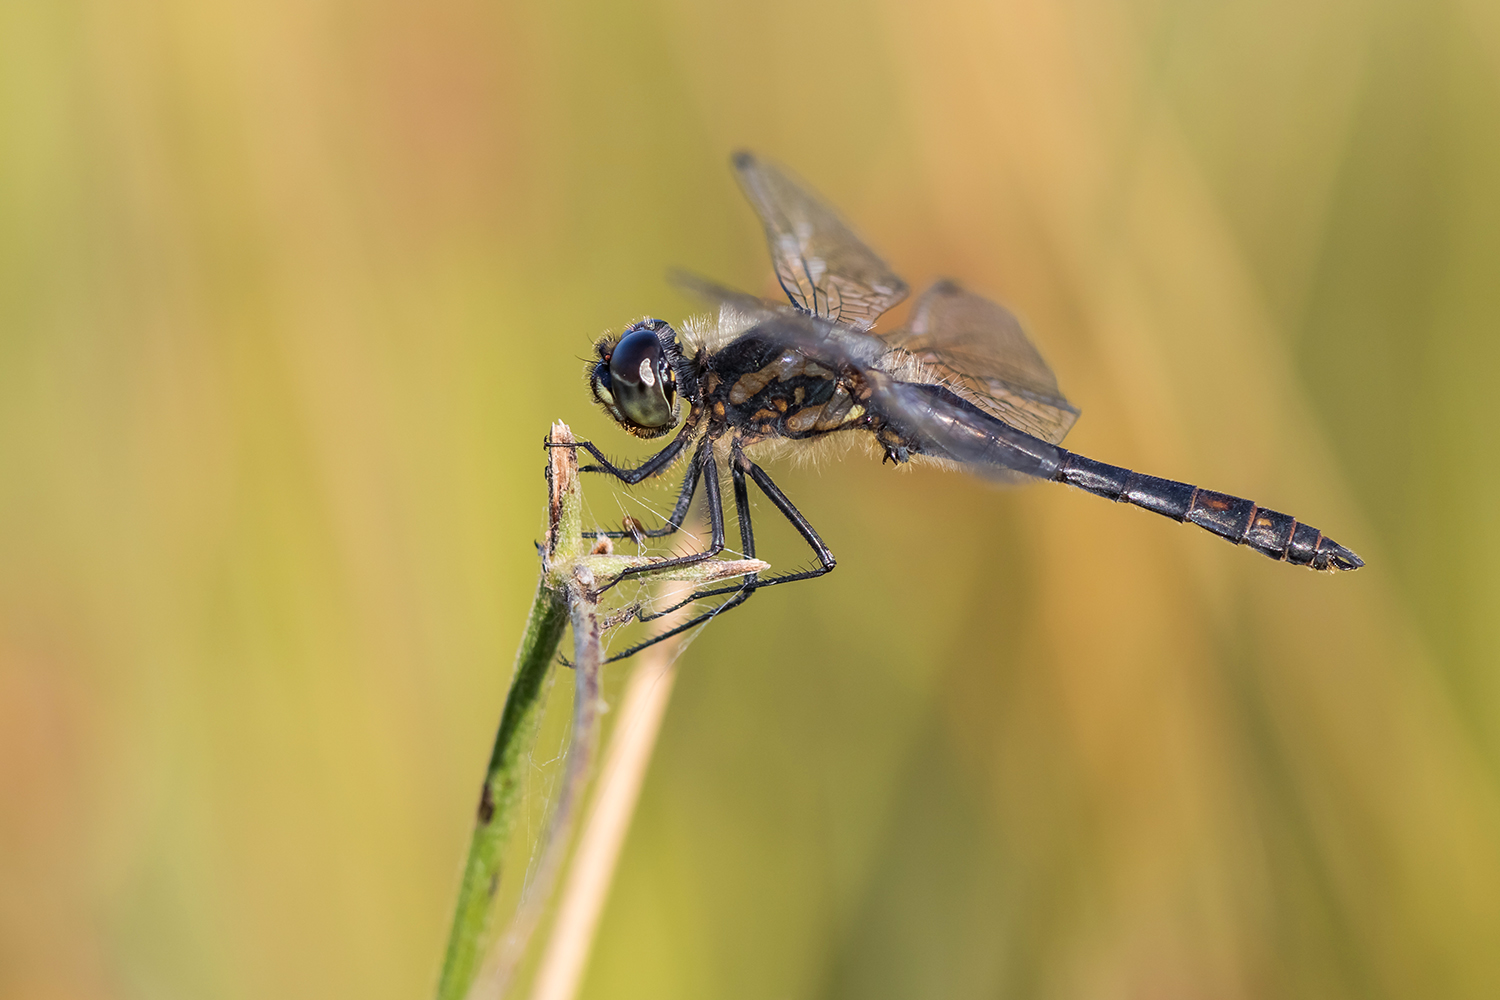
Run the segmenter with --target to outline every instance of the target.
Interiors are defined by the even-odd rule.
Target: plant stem
[[[605,755],[599,782],[563,887],[556,918],[533,984],[531,1000],[573,1000],[585,973],[591,947],[673,687],[680,636],[648,648],[640,656],[627,684]],[[691,587],[679,584],[667,587],[662,596],[673,602]]]
[[[542,571],[488,766],[437,993],[438,1000],[454,1000],[503,994],[519,964],[561,865],[594,753],[602,651],[594,588],[627,567],[652,563],[650,558],[612,555],[605,542],[590,554],[582,534],[577,460],[570,429],[556,422],[551,433],[548,464],[549,508]],[[535,740],[550,669],[570,616],[575,634],[575,712],[563,787],[543,840],[536,878],[522,900],[501,948],[494,910],[505,849],[515,823],[524,769]],[[717,560],[637,574],[643,579],[712,583],[770,569],[764,561]]]
[[[569,617],[566,602],[548,589],[545,580],[539,584],[518,657],[514,681],[508,695],[481,793],[477,818],[461,885],[437,996],[441,1000],[463,1000],[482,958],[497,934],[490,924],[492,903],[498,891],[504,850],[514,825],[517,800],[521,786],[521,766],[535,736],[546,679]]]
[[[596,601],[590,596],[596,579],[583,561],[575,568],[569,594],[574,642],[575,689],[572,726],[563,778],[526,890],[505,933],[483,965],[469,994],[469,1000],[503,997],[513,981],[545,909],[571,842],[577,810],[591,774],[597,740],[603,652]]]
[[[498,935],[493,923],[493,903],[499,888],[503,855],[515,822],[524,763],[535,740],[546,681],[569,617],[568,575],[583,547],[575,454],[568,448],[549,448],[548,479],[549,486],[548,528],[541,575],[517,657],[516,666],[487,769],[437,993],[438,1000],[461,1000],[467,995],[483,959]],[[549,441],[571,443],[573,437],[564,424],[554,424]]]

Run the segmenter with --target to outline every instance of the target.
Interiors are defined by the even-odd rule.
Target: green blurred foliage
[[[1500,339],[1500,8],[1483,0],[1200,3],[1024,0],[733,5],[243,0],[12,0],[0,6],[0,997],[421,997],[434,983],[478,785],[537,568],[543,433],[558,417],[620,455],[645,454],[592,411],[578,374],[593,335],[646,313],[677,319],[691,308],[662,279],[673,264],[759,289],[769,275],[756,225],[728,176],[727,151],[745,144],[787,163],[821,189],[915,286],[946,273],[1015,304],[1084,415],[1069,444],[1091,456],[1253,497],[1321,526],[1370,561],[1365,571],[1332,579],[1274,564],[1168,522],[1053,486],[1005,492],[931,469],[902,475],[863,459],[773,472],[840,556],[828,580],[765,592],[692,643],[586,983],[587,997],[1492,997],[1500,994],[1500,517]],[[663,505],[667,489],[626,493],[594,481],[588,503],[601,524]],[[766,551],[783,567],[806,556],[766,520]]]

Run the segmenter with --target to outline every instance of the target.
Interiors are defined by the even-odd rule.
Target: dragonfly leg
[[[739,585],[696,593],[660,612],[648,614],[637,612],[637,619],[643,622],[657,619],[683,607],[705,595],[733,593],[732,597],[713,608],[608,658],[605,663],[616,662],[705,622],[743,603],[751,597],[757,587],[756,574],[747,574]],[[737,518],[739,525],[744,558],[755,558],[755,549],[745,474],[741,464],[742,456],[736,441],[731,467]]]
[[[755,557],[747,494],[742,500],[741,492],[744,488],[744,477],[746,470],[762,491],[799,532],[818,558],[819,566],[812,569],[782,574],[763,579],[751,575],[741,584],[697,591],[673,605],[658,612],[637,615],[640,621],[649,621],[667,615],[690,603],[711,597],[748,591],[738,604],[759,588],[815,578],[831,572],[836,566],[835,558],[808,521],[760,467],[746,458],[736,442],[732,457],[732,470],[735,474],[737,511],[740,521],[743,547],[747,558]],[[722,606],[700,618],[710,616],[724,610]]]
[[[625,579],[644,572],[651,572],[699,563],[716,557],[725,547],[724,517],[717,468],[711,445],[704,445],[698,452],[710,520],[711,538],[709,546],[703,551],[657,560],[638,566],[627,568],[594,592],[596,598]]]
[[[702,471],[701,457],[703,449],[709,444],[706,436],[699,446],[685,476],[676,504],[666,523],[660,528],[646,528],[635,518],[627,516],[624,529],[619,531],[586,531],[582,533],[584,537],[598,538],[602,537],[614,539],[632,538],[638,541],[648,538],[659,538],[668,536],[680,530],[690,508]]]
[[[761,490],[796,529],[818,558],[819,566],[813,569],[775,576],[758,582],[760,587],[814,578],[832,572],[836,565],[835,557],[808,521],[797,509],[763,469],[747,459],[743,459],[750,475]]]
[[[670,467],[696,432],[697,426],[690,420],[667,446],[634,469],[614,465],[592,442],[557,443],[547,442],[547,447],[581,448],[589,453],[599,464],[583,466],[580,471],[587,472],[603,472],[629,485],[635,485],[646,479],[656,475]]]

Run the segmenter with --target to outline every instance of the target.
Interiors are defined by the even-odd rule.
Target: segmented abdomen
[[[1248,500],[1102,463],[1065,451],[1055,479],[1116,501],[1130,503],[1178,521],[1188,521],[1235,544],[1246,544],[1270,558],[1325,571],[1351,570],[1363,567],[1363,561],[1353,552],[1323,535],[1317,528],[1299,522],[1291,516],[1261,507]]]

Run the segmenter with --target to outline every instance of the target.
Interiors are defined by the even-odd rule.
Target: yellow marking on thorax
[[[798,434],[813,429],[823,415],[824,404],[803,408],[787,418],[785,423],[788,430]]]
[[[752,398],[773,381],[784,381],[803,375],[814,377],[832,377],[833,371],[795,352],[786,351],[774,361],[757,371],[742,376],[731,389],[729,397],[731,404],[740,405]]]
[[[743,376],[732,386],[729,396],[730,402],[736,405],[741,405],[759,393],[775,376],[771,365]]]
[[[864,407],[859,405],[855,405],[845,415],[839,426],[846,426],[851,425],[858,421],[866,412]]]

